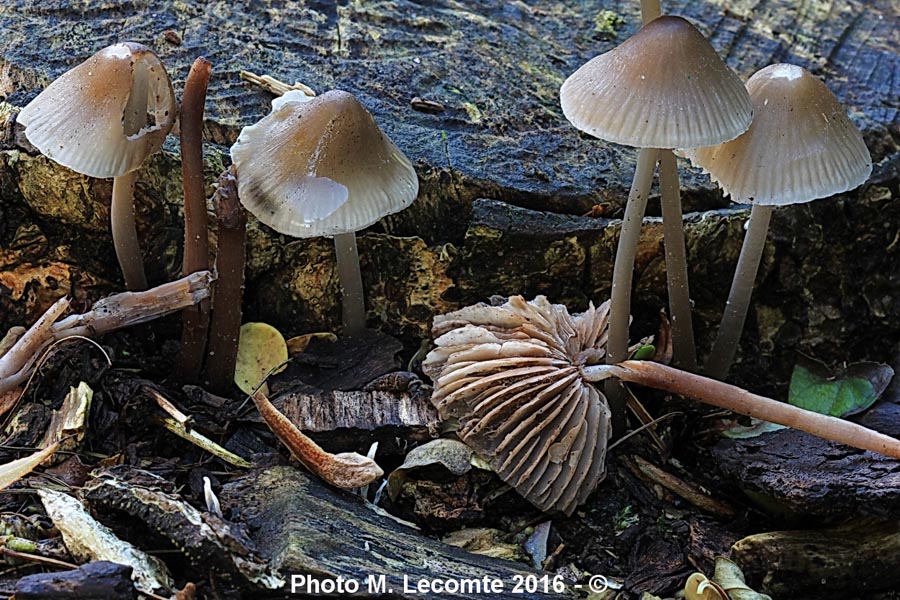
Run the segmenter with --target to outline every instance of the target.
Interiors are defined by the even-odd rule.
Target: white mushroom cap
[[[746,85],[753,102],[755,117],[748,131],[736,139],[717,146],[688,150],[684,153],[693,163],[706,171],[735,202],[768,205],[783,205],[812,201],[856,188],[867,180],[872,170],[871,157],[860,133],[836,98],[821,81],[801,67],[788,64],[776,64],[763,68],[750,78]]]
[[[726,66],[706,39],[685,18],[664,16],[651,21],[618,47],[594,58],[581,67],[564,82],[559,95],[564,114],[575,127],[595,137],[629,146],[649,148],[672,148],[706,146],[732,139],[748,128],[752,116],[750,100],[740,78]]]
[[[376,124],[370,113],[349,93],[335,90],[310,98],[301,92],[291,92],[274,101],[272,112],[257,123],[244,128],[230,152],[237,171],[239,196],[245,207],[263,223],[282,233],[295,237],[329,236],[358,231],[410,205],[418,194],[418,179],[410,162]]]
[[[606,448],[611,431],[610,412],[605,397],[581,376],[580,366],[601,362],[605,355],[608,302],[573,317],[563,305],[552,305],[543,295],[530,302],[517,295],[501,306],[474,305],[434,319],[435,346],[422,365],[435,384],[432,400],[443,418],[458,417],[460,424],[458,434],[465,443],[485,457],[500,477],[541,510],[571,513],[597,486],[605,474]]]
[[[55,80],[19,113],[17,120],[24,125],[26,138],[45,155],[60,164],[85,175],[102,178],[119,176],[139,168],[147,156],[158,150],[174,124],[177,114],[177,105],[169,77],[157,56],[148,48],[140,44],[128,42],[107,47]],[[145,110],[146,115],[125,116],[128,110]],[[139,124],[130,131],[125,131],[128,122]]]

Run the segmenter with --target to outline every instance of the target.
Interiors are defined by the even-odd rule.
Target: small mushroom
[[[627,204],[617,251],[612,284],[608,360],[612,365],[627,358],[631,284],[641,222],[646,205],[656,161],[660,160],[665,245],[675,362],[690,368],[695,364],[694,347],[677,171],[674,156],[668,149],[711,145],[732,139],[747,129],[752,116],[750,99],[739,78],[722,61],[709,43],[696,28],[682,17],[662,16],[651,21],[618,47],[594,58],[580,68],[565,81],[560,91],[562,109],[568,120],[577,128],[595,137],[640,148],[635,175]],[[614,402],[614,418],[620,419],[624,409]]]
[[[159,59],[149,48],[132,41],[107,47],[55,80],[18,114],[18,122],[25,126],[25,135],[44,155],[62,165],[82,174],[99,178],[114,177],[111,211],[112,236],[126,286],[130,291],[147,288],[134,221],[133,188],[137,171],[147,157],[158,150],[175,122],[177,105],[169,77]]]
[[[459,438],[487,459],[499,476],[539,509],[569,514],[588,497],[605,475],[605,459],[610,430],[610,413],[605,396],[581,377],[581,367],[602,362],[605,356],[607,318],[609,302],[573,317],[564,306],[551,304],[543,295],[528,303],[520,296],[511,297],[503,306],[476,305],[434,318],[435,348],[422,364],[425,372],[436,383],[432,400],[443,418],[459,418]]]
[[[706,365],[706,372],[712,377],[723,379],[732,365],[746,316],[753,287],[766,239],[768,226],[774,207],[811,201],[854,189],[866,181],[872,170],[871,157],[860,133],[836,98],[821,81],[801,67],[788,64],[776,64],[763,68],[752,76],[746,85],[753,103],[755,117],[749,130],[738,138],[720,145],[685,151],[692,163],[704,169],[734,202],[752,204],[751,215],[726,307],[712,351]]]
[[[352,94],[335,90],[311,98],[301,91],[291,91],[273,101],[273,111],[254,125],[244,128],[230,152],[237,172],[239,197],[243,205],[263,223],[281,233],[295,237],[334,236],[338,271],[343,294],[343,320],[345,333],[351,335],[365,328],[365,308],[355,233],[388,215],[406,208],[418,194],[418,180],[411,163],[379,128],[370,114]]]

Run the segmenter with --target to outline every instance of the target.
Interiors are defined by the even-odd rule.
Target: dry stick
[[[672,331],[673,361],[676,366],[692,371],[697,368],[695,345],[692,324],[685,241],[679,186],[679,179],[675,157],[671,150],[660,150],[659,175],[664,234],[665,257]]]
[[[645,211],[656,163],[657,149],[645,149],[639,151],[636,169],[630,192],[622,225],[615,260],[611,296],[609,330],[607,350],[607,364],[616,364],[627,359],[630,316],[632,277],[643,215]],[[618,382],[610,382],[604,387],[610,404],[614,437],[625,432],[625,395]]]
[[[747,416],[787,426],[826,439],[900,459],[900,441],[849,421],[813,412],[765,397],[757,395],[735,386],[656,363],[645,361],[626,361],[618,365],[585,367],[581,370],[586,380],[596,381],[611,375],[622,380],[666,391]]]
[[[205,381],[212,392],[224,394],[233,387],[234,372],[241,324],[241,310],[246,238],[246,214],[240,203],[233,169],[228,169],[220,176],[217,190],[213,198],[218,222],[218,238],[216,260],[216,270],[218,277],[215,287],[209,335],[208,352],[205,369]]]
[[[204,108],[212,64],[202,56],[194,61],[185,84],[180,118],[181,128],[180,138],[182,159],[185,233],[182,275],[209,269],[208,235],[206,201],[203,171],[202,136]],[[202,367],[209,323],[209,300],[183,310],[182,315],[183,328],[179,355],[176,361],[177,376],[184,381],[196,382]]]
[[[748,310],[753,288],[766,241],[769,223],[774,207],[770,206],[753,205],[746,234],[725,309],[712,350],[705,367],[705,371],[708,376],[718,379],[725,379],[733,362],[744,325]]]

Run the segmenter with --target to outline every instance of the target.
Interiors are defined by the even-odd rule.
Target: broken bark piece
[[[16,582],[15,593],[16,600],[82,600],[88,598],[92,600],[127,600],[136,598],[136,592],[131,579],[132,567],[107,561],[97,561],[88,563],[73,571],[63,572],[40,573],[24,576]]]
[[[498,599],[547,599],[550,595],[537,592],[512,593],[517,577],[544,577],[547,573],[526,568],[522,565],[468,553],[433,540],[374,512],[358,497],[334,491],[304,472],[288,466],[280,466],[252,472],[224,486],[219,496],[224,508],[239,511],[253,532],[261,554],[273,567],[294,575],[318,580],[344,578],[360,581],[360,594],[355,597],[370,598],[382,597],[388,588],[392,597],[414,600],[424,597],[445,600],[481,600],[487,597]],[[435,591],[425,594],[409,589],[418,583],[438,580],[502,581],[502,589],[480,594],[463,590],[454,593]],[[553,598],[561,600],[578,597],[567,584],[565,591],[551,594]],[[378,588],[367,587],[367,581],[374,581]]]
[[[72,556],[80,561],[99,560],[107,560],[129,565],[133,569],[132,576],[135,586],[142,591],[155,592],[165,589],[171,589],[173,582],[166,566],[160,559],[150,556],[131,544],[116,537],[110,529],[96,521],[78,500],[64,493],[42,488],[38,493],[48,515],[62,535],[66,546]]]
[[[376,380],[364,391],[336,391],[326,392],[313,389],[284,393],[272,402],[293,423],[329,450],[353,448],[360,449],[374,442],[379,442],[379,454],[403,454],[410,443],[423,443],[435,437],[439,417],[430,400],[431,389],[411,373],[397,372]]]
[[[781,531],[752,535],[736,542],[732,548],[732,558],[740,565],[750,581],[760,582],[760,589],[776,598],[814,597],[818,599],[870,597],[877,591],[896,590],[900,584],[900,571],[896,567],[896,558],[900,552],[900,524],[893,518],[889,521],[859,520],[836,528],[801,531]]]
[[[860,451],[792,429],[785,429],[746,439],[722,439],[710,450],[716,467],[725,480],[732,481],[767,509],[800,515],[835,518],[859,513],[884,517],[900,517],[900,476],[896,460],[875,453]],[[859,423],[892,435],[900,435],[900,405],[882,402],[859,418]]]
[[[234,579],[236,584],[264,589],[277,589],[283,585],[283,580],[258,557],[252,543],[239,527],[213,514],[199,511],[174,494],[161,491],[160,486],[166,484],[163,480],[149,473],[124,467],[118,467],[95,473],[83,490],[84,499],[95,509],[122,511],[167,538],[195,564]],[[160,485],[153,485],[158,479]]]

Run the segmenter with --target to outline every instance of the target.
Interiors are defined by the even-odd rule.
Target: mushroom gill
[[[601,363],[605,358],[609,302],[572,316],[563,305],[553,305],[543,295],[530,302],[514,295],[502,307],[480,304],[435,317],[433,331],[436,346],[422,365],[435,384],[432,400],[442,418],[459,418],[458,435],[464,442],[486,458],[499,476],[539,509],[570,514],[594,490],[605,474],[605,455],[611,429],[609,408],[605,396],[582,378],[581,367]]]

